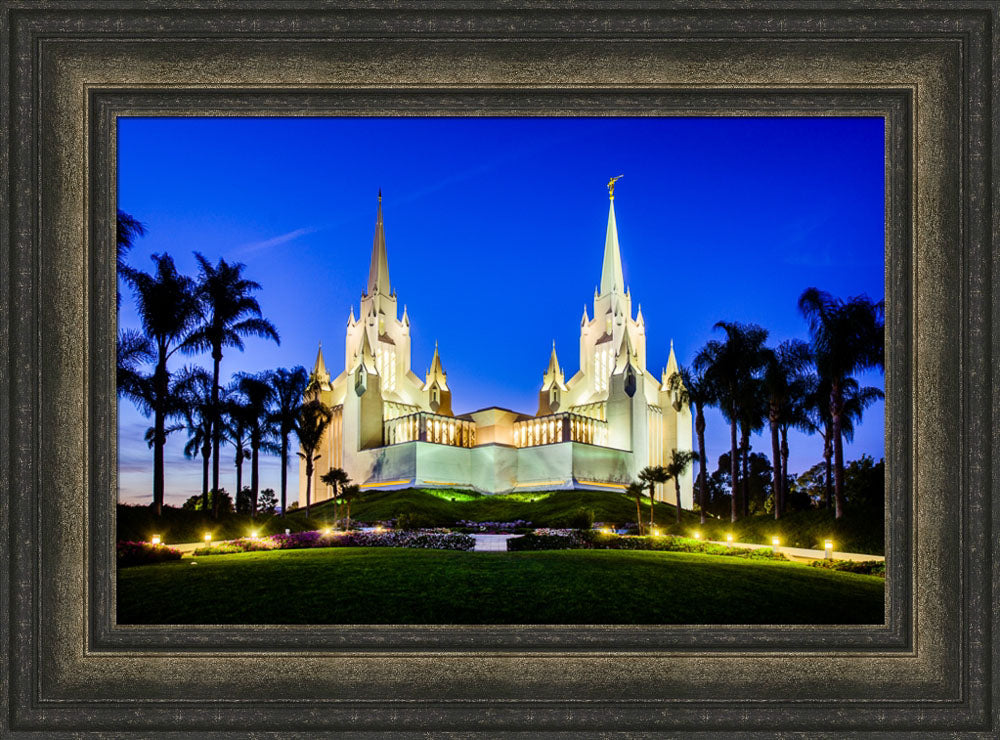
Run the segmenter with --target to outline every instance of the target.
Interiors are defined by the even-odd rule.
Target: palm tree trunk
[[[681,523],[681,503],[680,498],[681,494],[680,487],[679,476],[674,476],[675,483],[676,505],[676,521],[679,526]]]
[[[772,496],[773,500],[774,516],[776,520],[780,519],[782,512],[781,466],[779,433],[777,417],[777,409],[772,406],[770,418],[770,427],[771,431],[773,472],[772,479],[772,485],[773,489]]]
[[[206,442],[202,447],[202,454],[203,460],[202,465],[203,469],[202,492],[202,498],[203,504],[202,509],[206,516],[209,514],[209,499],[208,495],[209,487],[210,445]]]
[[[655,495],[655,482],[650,482],[650,501],[651,505],[650,518],[650,533],[655,529],[654,513]]]
[[[282,430],[281,454],[281,475],[280,479],[281,491],[281,514],[283,518],[285,515],[287,499],[287,475],[288,453],[288,440],[289,432],[286,430]]]
[[[783,511],[787,508],[788,480],[788,474],[787,469],[789,453],[789,449],[787,439],[787,428],[781,428],[781,468],[782,472],[781,479],[781,506]]]
[[[845,503],[843,495],[844,473],[843,450],[841,428],[842,400],[838,381],[831,384],[831,413],[834,453],[834,488],[835,518],[840,519],[843,515]]]
[[[741,448],[742,470],[743,477],[742,482],[742,497],[743,517],[749,516],[749,465],[748,461],[749,451],[749,431],[743,428],[741,436]]]
[[[635,498],[637,511],[637,519],[638,533],[641,537],[643,528],[642,523],[641,511],[640,502],[640,496],[636,494]]]
[[[825,508],[830,509],[832,505],[832,446],[831,442],[832,432],[830,432],[824,440],[824,450],[823,454],[825,463]]]
[[[738,518],[738,508],[737,503],[739,486],[738,483],[738,462],[737,435],[736,420],[731,422],[731,480],[731,522],[736,522]]]
[[[154,460],[153,483],[153,500],[156,517],[161,516],[164,496],[165,476],[164,459],[165,421],[163,412],[158,408],[155,413],[154,428]]]
[[[154,414],[154,456],[153,499],[156,517],[161,516],[165,490],[165,472],[164,453],[166,433],[164,405],[167,401],[169,376],[166,367],[166,356],[161,347],[159,359],[154,375],[155,395],[156,406]]]
[[[219,383],[220,365],[222,356],[221,348],[213,348],[213,372],[211,426],[212,448],[212,491],[219,491],[219,461],[221,441],[221,425],[219,403]],[[213,517],[218,520],[219,516],[221,496],[214,494]]]
[[[257,513],[259,482],[259,439],[251,449],[251,518],[255,520]]]
[[[242,443],[239,443],[236,458],[236,501],[239,502],[239,497],[242,491],[242,475],[243,453]]]
[[[707,476],[706,473],[707,458],[705,450],[705,420],[700,404],[696,409],[696,432],[698,440],[699,450],[699,496],[700,518],[701,524],[705,524],[706,520],[707,492],[706,487]]]
[[[311,483],[313,471],[313,465],[311,457],[311,451],[309,451],[306,458],[306,501],[305,510],[306,518],[308,519],[310,515],[311,489]]]
[[[334,527],[336,529],[338,528],[339,516],[338,517],[339,511],[338,501],[339,493],[339,486],[336,482],[333,487],[333,505]]]
[[[345,531],[350,531],[351,518],[350,513],[351,515],[351,500],[347,498],[346,505],[347,509],[346,516]]]

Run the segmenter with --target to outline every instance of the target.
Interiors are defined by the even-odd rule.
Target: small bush
[[[584,530],[590,530],[593,524],[595,515],[592,509],[578,508],[568,518],[567,523],[570,528]]]
[[[882,561],[861,561],[839,560],[815,560],[810,563],[811,567],[816,567],[838,571],[885,577],[885,563]]]
[[[423,514],[410,511],[412,512],[405,512],[399,515],[396,521],[396,528],[402,530],[412,530],[433,528],[436,524],[431,518]]]
[[[178,550],[162,545],[155,545],[144,542],[121,541],[117,542],[117,563],[119,567],[126,567],[159,563],[174,560],[179,560],[183,554]]]

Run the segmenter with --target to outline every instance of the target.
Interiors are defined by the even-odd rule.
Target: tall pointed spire
[[[437,341],[435,341],[435,349],[431,365],[426,376],[424,390],[428,390],[436,379],[441,390],[448,390],[446,379],[446,374],[442,366],[439,354]]]
[[[542,391],[548,390],[554,385],[563,391],[567,390],[564,379],[564,374],[559,365],[554,340],[552,350],[548,367],[543,377],[543,382]]]
[[[368,295],[373,295],[380,293],[387,296],[391,294],[391,289],[388,271],[383,221],[381,201],[382,202],[381,190],[379,190],[378,199],[376,227],[373,244],[367,291]]]
[[[613,180],[609,185],[610,201],[608,221],[600,287],[600,296],[612,292],[624,292],[624,283],[620,251],[614,206]]]
[[[678,371],[678,365],[675,354],[673,345],[673,341],[671,338],[667,365],[665,369],[665,374],[668,379],[673,374]]]
[[[309,387],[318,387],[324,390],[329,390],[330,376],[326,369],[322,349],[322,344],[320,342],[314,367],[309,377]]]

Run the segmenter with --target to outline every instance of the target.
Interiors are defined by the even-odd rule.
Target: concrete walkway
[[[824,550],[779,546],[776,551],[794,561],[813,560],[821,560],[826,558]],[[831,557],[836,560],[863,561],[876,561],[881,562],[885,560],[884,556],[868,554],[839,552],[834,550]],[[742,543],[733,542],[731,546],[749,549],[772,549],[770,545]],[[725,546],[729,543],[718,541],[708,541],[716,544]]]
[[[491,534],[472,534],[475,541],[474,551],[479,552],[507,552],[507,540],[523,535]]]

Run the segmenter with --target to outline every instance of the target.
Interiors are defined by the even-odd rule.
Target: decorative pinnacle
[[[622,178],[624,175],[618,175],[610,179],[607,186],[609,191],[609,196],[612,201],[614,198],[614,189],[616,181]]]
[[[382,197],[381,189],[379,186],[378,193],[378,202],[381,203]]]

